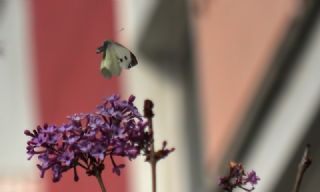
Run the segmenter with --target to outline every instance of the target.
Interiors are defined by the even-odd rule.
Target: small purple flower
[[[133,159],[137,157],[138,156],[140,151],[139,150],[137,147],[128,147],[126,150],[126,155],[130,158],[128,159]]]
[[[252,171],[248,173],[246,173],[243,167],[240,163],[232,162],[232,160],[229,164],[229,173],[227,176],[221,177],[219,179],[219,186],[223,189],[227,191],[233,191],[233,189],[238,188],[245,190],[250,192],[254,190],[254,185],[256,185],[258,180],[260,180],[261,179],[257,176],[255,171]],[[247,188],[247,187],[248,182],[249,183],[251,184],[251,189]]]
[[[106,99],[107,102],[113,103],[119,100],[120,98],[120,96],[116,94],[115,94],[111,96]]]
[[[44,128],[44,133],[54,133],[57,129],[58,128],[54,125],[50,125],[50,126]]]
[[[124,154],[124,149],[122,145],[120,145],[114,149],[113,153],[117,155],[123,156]]]
[[[48,134],[46,133],[39,133],[32,141],[37,144],[35,145],[38,146],[38,147],[46,143],[48,138]]]
[[[98,145],[93,146],[90,152],[88,153],[92,156],[97,158],[101,160],[104,160],[105,157],[106,147],[101,144],[96,144]]]
[[[50,144],[56,144],[59,140],[60,139],[62,138],[62,134],[58,133],[52,133],[48,135],[47,143]]]
[[[65,132],[73,130],[74,126],[75,125],[69,124],[65,124],[61,126],[57,129],[61,132]]]
[[[94,130],[90,130],[92,129],[88,130],[84,133],[84,136],[90,138],[91,136],[91,138],[96,136],[96,133],[98,133]]]
[[[84,114],[82,113],[78,113],[80,114],[74,114],[66,117],[69,119],[73,122],[79,122],[84,118]]]
[[[116,138],[121,139],[125,139],[126,135],[126,128],[124,127],[118,127],[117,129],[117,126],[115,130],[114,128],[114,134]]]
[[[86,140],[82,140],[78,142],[77,146],[79,150],[83,153],[88,153],[91,149],[94,144],[94,143],[91,142]]]
[[[100,129],[101,129],[101,133],[102,132],[105,134],[109,134],[111,132],[112,128],[111,129],[112,124],[111,127],[108,123],[104,123],[106,124],[102,125]]]
[[[247,178],[245,179],[245,183],[250,183],[252,185],[256,185],[257,183],[260,179],[256,174],[256,172],[252,170],[252,171],[247,174]]]
[[[53,182],[58,182],[62,176],[62,168],[60,164],[55,164],[52,166],[53,176]]]
[[[74,159],[74,152],[72,151],[65,151],[63,154],[58,157],[58,161],[59,161],[63,164],[67,166],[70,166],[71,163]]]
[[[50,164],[50,160],[48,154],[46,153],[42,153],[44,154],[40,154],[38,157],[38,158],[41,163],[41,168],[46,169],[44,168],[48,168]]]
[[[100,127],[104,125],[106,123],[101,119],[102,118],[96,115],[89,114],[88,117],[88,125],[91,129],[95,129]]]
[[[70,145],[75,144],[73,143],[77,143],[75,142],[80,139],[80,136],[76,135],[70,135],[66,140],[66,142]]]

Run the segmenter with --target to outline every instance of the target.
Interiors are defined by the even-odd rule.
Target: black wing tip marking
[[[130,52],[131,62],[128,67],[129,68],[136,66],[138,64],[137,60],[135,56],[132,52]]]

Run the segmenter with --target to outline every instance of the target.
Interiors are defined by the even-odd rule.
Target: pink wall
[[[105,39],[114,37],[114,17],[112,1],[64,0],[44,1],[39,0],[32,1],[34,33],[33,37],[34,41],[37,81],[41,121],[52,123],[61,123],[65,121],[65,116],[71,114],[81,112],[89,112],[95,109],[96,105],[101,101],[102,97],[107,96],[120,90],[118,77],[107,81],[101,76],[99,71],[101,55],[95,55],[95,50]],[[55,192],[62,191],[78,192],[97,191],[101,191],[97,182],[93,177],[87,177],[85,173],[81,172],[79,182],[74,183],[72,171],[64,175],[60,182],[56,183],[52,183],[51,178],[51,173],[47,173],[45,177],[49,191]],[[109,191],[119,191],[123,192],[127,190],[127,173],[123,172],[124,176],[119,177],[112,174],[111,166],[107,164],[103,177]]]
[[[195,18],[197,26],[197,55],[199,66],[199,72],[202,108],[203,114],[205,150],[206,160],[205,164],[215,169],[232,139],[236,139],[235,133],[238,124],[246,111],[251,100],[268,67],[268,62],[273,54],[292,15],[295,5],[289,0],[280,1],[276,0],[264,0],[260,1],[252,0],[239,1],[223,0],[216,0],[214,1],[202,1],[207,3],[201,11],[199,16]]]

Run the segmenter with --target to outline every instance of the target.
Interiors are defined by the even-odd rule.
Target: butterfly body
[[[128,49],[122,45],[116,42],[110,41],[112,40],[108,40],[104,42],[102,46],[98,48],[96,52],[98,53],[102,53],[102,59],[100,68],[101,72],[105,78],[109,79],[113,76],[119,76],[121,72],[121,69],[124,68],[129,69],[134,66],[137,65],[137,60],[134,54]]]

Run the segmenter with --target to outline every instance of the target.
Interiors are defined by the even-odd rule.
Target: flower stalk
[[[150,160],[152,179],[152,192],[156,192],[156,162],[157,164],[155,157],[154,140],[154,136],[153,123],[152,119],[154,116],[153,110],[153,106],[154,106],[151,100],[145,100],[144,109],[144,116],[148,119],[149,129],[151,137],[151,143],[150,156]]]
[[[150,162],[151,166],[152,180],[152,192],[156,192],[156,166],[157,162],[155,158],[154,143],[154,134],[153,129],[152,118],[150,118],[149,121],[149,126],[152,137],[151,141],[152,141],[151,145]]]
[[[101,191],[103,192],[107,192],[106,188],[102,179],[101,174],[102,173],[98,173],[94,176],[96,177],[101,188]]]
[[[163,143],[162,149],[155,151],[154,140],[154,134],[153,123],[152,119],[154,116],[153,109],[154,105],[152,101],[150,100],[145,100],[144,105],[144,117],[146,117],[148,121],[149,133],[151,138],[150,139],[150,149],[148,149],[146,153],[147,157],[146,160],[150,163],[151,167],[152,181],[152,192],[156,192],[156,188],[157,186],[156,181],[156,177],[157,173],[156,168],[157,162],[167,156],[167,155],[175,150],[175,148],[167,149],[166,147],[167,143],[165,140]]]

